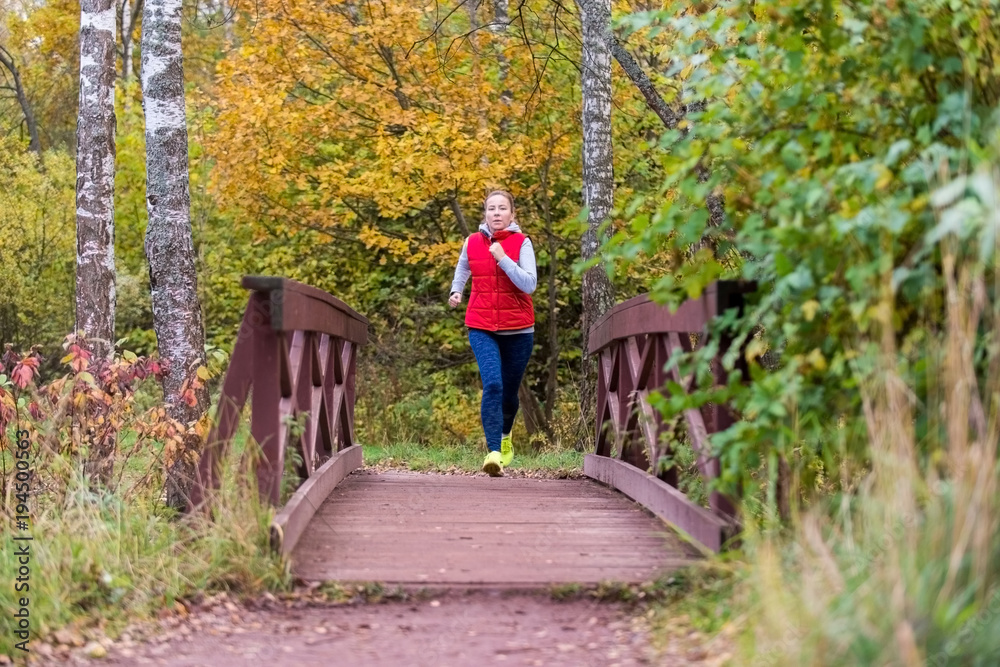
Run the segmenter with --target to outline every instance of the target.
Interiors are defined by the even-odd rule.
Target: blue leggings
[[[533,348],[533,333],[502,335],[476,329],[469,329],[470,344],[477,360],[483,385],[481,408],[481,419],[489,451],[499,451],[502,433],[510,433],[519,407],[518,390]]]

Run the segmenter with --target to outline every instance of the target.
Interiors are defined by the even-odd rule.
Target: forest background
[[[683,409],[725,400],[744,418],[712,442],[722,459],[724,490],[742,492],[745,534],[740,564],[724,578],[726,595],[697,617],[712,631],[741,632],[753,664],[994,664],[1000,650],[1000,509],[997,498],[1000,378],[996,258],[998,204],[997,102],[1000,101],[1000,41],[995,0],[614,2],[613,200],[601,252],[617,301],[648,290],[667,303],[698,294],[714,278],[744,278],[759,284],[744,317],[727,317],[720,325],[740,343],[753,378],[689,395],[665,391],[658,405],[675,424]],[[476,227],[483,195],[496,185],[511,189],[539,259],[536,346],[523,402],[538,424],[538,448],[570,449],[588,437],[581,423],[582,239],[581,8],[548,1],[417,6],[392,0],[375,3],[256,2],[252,7],[187,2],[183,5],[192,223],[211,382],[216,382],[247,298],[237,278],[246,272],[291,277],[332,292],[371,319],[371,345],[365,351],[358,435],[368,445],[403,440],[429,447],[478,443],[478,386],[460,315],[444,305],[455,260],[465,234]],[[76,2],[2,3],[0,43],[15,66],[38,132],[31,132],[15,89],[0,100],[0,339],[22,353],[37,343],[44,359],[39,384],[64,374],[63,337],[74,327],[76,109],[80,10]],[[120,42],[116,93],[115,256],[118,282],[117,336],[124,347],[144,358],[156,351],[143,237],[147,221],[142,96],[134,77],[139,54]],[[124,566],[92,554],[96,574],[69,574],[51,597],[96,609],[125,597],[152,606],[186,585],[175,581],[142,597]],[[270,586],[281,578],[266,562],[211,585]],[[198,553],[224,569],[254,550],[226,547]],[[157,409],[156,383],[134,397],[135,407]],[[705,377],[712,345],[685,362]],[[47,619],[52,628],[74,616],[58,604]],[[725,360],[734,368],[740,345]]]
[[[479,225],[485,192],[500,186],[516,196],[518,219],[534,240],[538,262],[536,349],[527,375],[538,429],[570,444],[577,438],[581,300],[580,279],[572,267],[580,255],[581,165],[579,38],[575,17],[556,5],[525,6],[516,17],[527,34],[521,39],[515,26],[491,26],[492,8],[448,10],[389,2],[354,16],[342,6],[325,11],[307,2],[262,4],[230,13],[223,5],[185,4],[184,42],[190,140],[191,216],[207,343],[225,353],[231,349],[247,295],[238,282],[243,274],[282,275],[331,292],[371,319],[371,344],[364,353],[366,396],[377,397],[379,419],[359,420],[370,444],[390,434],[423,443],[465,442],[478,437],[477,371],[463,331],[462,314],[445,303],[462,240]],[[8,95],[2,111],[8,130],[2,158],[14,188],[4,188],[4,266],[19,266],[0,296],[0,339],[22,349],[37,343],[46,352],[42,375],[58,370],[58,345],[74,325],[75,218],[73,162],[79,75],[79,6],[71,2],[9,8],[5,16],[6,45],[18,59],[21,80],[36,118],[46,168],[36,169],[17,98]],[[146,356],[156,349],[144,237],[147,222],[142,99],[132,64],[117,90],[117,149],[114,210],[118,303],[114,335],[128,350]],[[655,149],[662,126],[627,79],[615,84],[615,132],[624,148],[615,154],[619,198],[656,188],[662,178]],[[619,281],[630,296],[643,291],[654,268],[637,268]],[[639,50],[655,60],[652,42]]]

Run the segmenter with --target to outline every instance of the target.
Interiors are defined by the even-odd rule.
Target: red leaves
[[[38,370],[42,359],[37,350],[33,347],[23,359],[15,352],[11,344],[6,344],[4,353],[0,359],[0,371],[9,370],[10,374],[9,382],[6,387],[0,386],[0,440],[3,440],[3,432],[7,425],[15,419],[17,412],[17,407],[19,399],[15,399],[16,390],[24,391],[31,385],[37,376]],[[17,389],[11,392],[12,386]]]
[[[90,364],[90,360],[92,356],[91,352],[76,343],[70,343],[67,348],[67,355],[63,357],[62,362],[68,363],[71,369],[76,373],[80,373],[86,370]]]
[[[18,388],[23,389],[29,384],[30,384],[33,377],[33,370],[23,364],[18,364],[13,371],[11,379]]]
[[[196,395],[193,389],[189,388],[182,393],[182,400],[190,407],[196,407],[198,403]]]
[[[155,359],[150,359],[146,361],[145,367],[145,371],[149,374],[153,375],[157,380],[162,379],[163,375],[165,375],[168,369],[168,366],[166,362]]]
[[[180,389],[181,398],[188,406],[193,408],[197,406],[198,400],[196,392],[204,387],[203,377],[207,377],[207,370],[202,366],[200,366],[193,377],[186,378]]]
[[[19,389],[24,389],[29,385],[38,373],[38,366],[42,363],[42,358],[34,347],[23,359],[13,350],[12,344],[8,343],[1,359],[0,370],[10,369],[10,381]]]
[[[186,437],[200,435],[197,423],[185,424],[169,416],[162,405],[142,414],[137,411],[135,394],[140,382],[152,376],[160,380],[170,371],[167,361],[142,357],[126,350],[110,358],[97,357],[91,353],[83,336],[71,335],[63,343],[62,373],[43,382],[40,374],[43,358],[35,347],[22,356],[7,344],[0,360],[0,373],[7,376],[0,385],[0,448],[5,447],[4,430],[13,421],[53,434],[52,446],[69,453],[94,442],[114,442],[122,430],[126,428],[137,435],[134,446],[153,441],[162,443],[164,461],[167,465],[178,457],[191,455],[184,445]],[[196,408],[208,375],[206,369],[199,367],[182,386],[177,402]]]
[[[20,361],[20,356],[13,351],[13,344],[6,342],[4,354],[0,358],[0,367],[7,368],[11,368]]]
[[[41,384],[39,374],[42,358],[36,345],[23,358],[7,343],[0,359],[0,374],[8,374],[8,380],[0,388],[0,427],[16,417],[19,391],[24,393],[21,404],[32,419],[45,420],[61,402],[67,399],[77,417],[85,414],[96,423],[112,427],[116,421],[113,415],[120,411],[128,411],[127,405],[132,402],[138,383],[150,376],[160,381],[169,371],[169,364],[164,360],[139,356],[127,350],[110,358],[94,358],[83,335],[71,334],[63,342],[65,354],[60,361],[68,368],[66,373]],[[179,399],[188,406],[197,407],[206,371],[200,367],[181,388]]]
[[[33,351],[29,356],[18,361],[14,365],[11,375],[11,380],[18,388],[23,390],[31,383],[35,376],[40,363],[40,358]],[[16,355],[11,354],[11,360],[16,359]],[[4,354],[5,359],[8,358],[8,354]]]

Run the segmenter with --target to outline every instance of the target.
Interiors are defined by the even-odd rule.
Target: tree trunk
[[[540,451],[542,442],[536,435],[540,433],[544,434],[551,440],[552,434],[548,425],[544,420],[542,408],[533,392],[523,380],[518,389],[520,410],[524,417],[526,431],[528,436],[530,446],[532,451],[536,452]]]
[[[509,0],[493,0],[494,17],[490,25],[490,31],[496,35],[501,37],[500,44],[501,48],[497,55],[499,69],[498,80],[501,85],[506,83],[509,72],[510,64],[503,50],[506,41],[502,37],[507,31],[510,22],[508,14],[509,8]],[[509,107],[513,100],[512,91],[505,87],[500,96],[501,103]],[[506,131],[507,120],[505,117],[501,122],[501,130]]]
[[[548,357],[544,412],[546,423],[551,427],[557,390],[559,353],[558,332],[558,310],[556,281],[558,244],[554,229],[551,208],[551,203],[548,193],[549,179],[548,179],[551,162],[551,149],[550,159],[545,162],[542,171],[539,190],[541,199],[541,206],[547,239],[547,250],[549,257],[547,277],[549,359]]]
[[[649,107],[661,120],[667,129],[674,129],[690,110],[699,110],[704,106],[702,102],[692,104],[690,107],[682,105],[679,111],[674,111],[661,97],[649,78],[636,61],[621,45],[614,36],[609,33],[608,42],[612,53],[631,80],[643,95]],[[706,196],[706,207],[709,213],[709,226],[717,228],[721,227],[725,221],[725,205],[724,198],[721,194],[713,192]],[[695,169],[700,182],[706,182],[710,176],[709,170],[700,162]],[[692,255],[709,242],[706,235],[690,249]],[[716,253],[717,249],[713,244],[712,251]]]
[[[19,72],[13,56],[4,46],[0,44],[0,64],[10,72],[12,79],[15,96],[22,111],[29,136],[29,149],[41,156],[41,149],[37,123],[31,106],[23,87]]]
[[[618,63],[643,95],[647,105],[661,120],[668,129],[674,129],[683,117],[683,113],[677,113],[665,102],[656,90],[652,82],[642,69],[638,62],[625,50],[614,36],[609,33],[608,38],[611,51]]]
[[[455,216],[461,232],[462,232],[464,238],[468,238],[471,232],[468,224],[457,198],[457,191],[456,194],[452,196],[449,202],[452,211]]]
[[[113,351],[115,308],[116,304],[114,242],[114,199],[115,141],[116,122],[114,104],[116,69],[115,11],[112,0],[82,0],[81,5],[80,57],[80,83],[76,162],[77,172],[76,195],[77,213],[76,329],[84,333],[95,356],[106,359]]]
[[[120,15],[120,28],[122,47],[122,70],[121,74],[123,82],[129,80],[132,76],[134,42],[133,37],[137,21],[142,9],[142,0],[136,0],[133,5],[132,0],[123,0]]]
[[[478,6],[478,2],[475,0],[465,0],[464,4],[470,23],[470,33],[476,32],[480,27],[476,13]]]
[[[81,0],[80,77],[76,163],[77,247],[75,300],[76,312],[76,331],[82,331],[97,364],[105,363],[113,353],[116,294],[116,279],[114,249],[114,191],[116,122],[114,104],[116,73],[116,14],[113,0]],[[94,485],[106,485],[111,481],[117,439],[110,429],[100,427],[95,423],[80,423],[80,431],[87,439],[87,452],[84,471]]]
[[[233,44],[235,40],[235,28],[236,12],[238,7],[236,2],[229,2],[226,0],[220,0],[224,23],[224,37],[227,43]]]
[[[589,209],[587,229],[582,240],[581,255],[584,260],[596,258],[605,235],[599,229],[609,216],[613,201],[613,158],[611,136],[611,56],[609,48],[610,24],[610,0],[577,0],[582,23],[583,167],[584,204]],[[587,353],[589,331],[594,322],[614,305],[614,289],[602,264],[597,264],[584,273],[582,281],[583,322],[582,328],[583,364],[581,377],[582,437],[579,446],[588,450],[594,436],[592,425],[595,413],[596,379],[596,364]]]
[[[189,173],[181,40],[181,0],[151,0],[144,8],[141,42],[141,81],[145,119],[148,225],[144,244],[149,267],[153,315],[159,355],[169,364],[163,382],[164,398],[169,416],[187,425],[201,418],[208,408],[208,394],[197,380],[196,371],[204,362],[205,338],[197,286],[190,217]],[[185,509],[201,443],[190,430],[182,450],[167,457],[166,501],[170,507]]]

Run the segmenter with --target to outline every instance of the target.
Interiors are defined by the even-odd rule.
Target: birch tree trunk
[[[582,239],[581,256],[585,261],[597,257],[602,240],[599,228],[609,216],[613,202],[613,160],[611,134],[611,56],[609,46],[610,24],[610,0],[577,0],[582,26],[582,67],[583,175],[584,204],[589,208],[587,229]],[[594,403],[596,392],[596,368],[594,360],[586,354],[591,325],[614,305],[614,289],[603,266],[599,264],[584,272],[582,283],[582,328],[583,364],[581,381],[582,431],[581,445],[587,447],[593,439]]]
[[[116,122],[114,104],[116,73],[116,14],[114,0],[81,0],[80,75],[76,165],[77,245],[75,302],[76,310],[75,330],[83,333],[97,364],[105,362],[113,353],[116,294],[116,278],[114,248],[114,187]],[[106,485],[111,481],[117,439],[109,429],[77,428],[86,445],[85,474],[94,486]],[[77,427],[88,426],[78,422]]]
[[[113,0],[81,0],[80,58],[80,82],[76,161],[77,175],[76,192],[77,214],[76,311],[76,331],[83,331],[91,345],[91,350],[97,358],[106,358],[112,353],[116,299],[114,247],[114,199],[115,141],[116,123],[114,105],[116,73],[116,14]]]
[[[148,225],[144,244],[149,266],[154,327],[160,356],[169,363],[163,382],[164,399],[170,416],[186,425],[201,419],[208,407],[207,391],[199,383],[195,372],[204,362],[205,338],[197,286],[190,216],[188,153],[181,40],[181,0],[149,0],[143,8],[140,75],[145,119]],[[190,430],[182,451],[167,456],[166,502],[172,507],[182,509],[186,507],[201,444]]]
[[[510,24],[509,13],[509,0],[493,0],[494,17],[490,25],[491,32],[501,38],[500,43],[500,50],[497,55],[499,68],[498,80],[501,85],[505,84],[509,74],[510,64],[503,50],[506,45],[506,40],[502,38],[506,33]],[[510,106],[513,100],[512,92],[508,87],[501,92],[500,100],[505,106]],[[506,125],[506,118],[500,124]],[[503,126],[502,130],[507,129]]]
[[[121,76],[123,81],[129,80],[132,75],[133,48],[134,44],[133,38],[136,22],[141,9],[141,1],[134,4],[129,0],[123,0],[120,15],[120,31],[122,46],[122,69]]]
[[[233,44],[235,40],[235,29],[234,27],[236,19],[237,3],[224,0],[220,0],[221,11],[223,16],[224,30],[224,37],[227,43]]]

